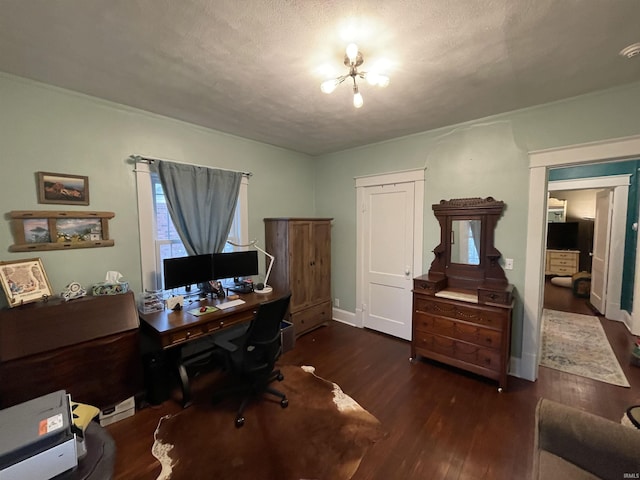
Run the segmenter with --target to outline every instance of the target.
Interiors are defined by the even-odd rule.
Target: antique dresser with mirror
[[[512,310],[513,306],[513,286],[509,284],[499,261],[501,255],[494,245],[495,227],[505,207],[503,202],[487,197],[444,200],[432,206],[441,230],[440,243],[433,251],[435,256],[428,273],[414,279],[413,296],[411,358],[414,362],[418,355],[457,367],[498,381],[498,391],[506,388],[510,354]]]

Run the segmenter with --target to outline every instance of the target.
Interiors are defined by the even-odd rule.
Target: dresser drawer
[[[507,314],[500,309],[487,306],[464,306],[432,299],[422,296],[415,295],[414,298],[414,311],[417,313],[424,313],[446,317],[465,321],[493,328],[500,330],[504,329],[507,319]]]
[[[553,251],[548,253],[551,261],[555,261],[564,259],[568,259],[572,261],[574,261],[577,255],[577,254],[573,252]]]
[[[491,348],[500,348],[502,335],[500,331],[477,327],[472,325],[457,323],[454,328],[455,332],[455,338],[478,345]]]
[[[550,261],[550,265],[553,267],[560,267],[564,266],[575,267],[576,263],[574,259],[558,259],[552,258]]]
[[[500,352],[495,350],[453,339],[423,332],[417,332],[415,340],[415,347],[422,353],[427,355],[432,352],[441,356],[447,357],[471,364],[479,366],[492,371],[499,371],[501,367]]]
[[[422,313],[417,313],[414,319],[414,328],[419,331],[444,335],[453,336],[455,331],[455,321],[441,318]]]
[[[500,354],[498,351],[482,348],[476,345],[461,343],[463,342],[455,342],[454,357],[459,360],[486,368],[498,372],[501,366],[500,358]]]
[[[414,328],[417,333],[421,332],[426,333],[444,336],[465,341],[481,346],[492,348],[500,348],[502,335],[500,331],[469,324],[432,316],[425,314],[416,314],[414,321]]]
[[[572,267],[560,266],[562,267],[554,267],[552,266],[550,270],[553,274],[559,275],[561,276],[563,275],[568,276],[572,275],[576,273],[576,268]]]
[[[509,290],[491,290],[480,288],[478,288],[478,301],[480,304],[493,303],[493,304],[510,305],[512,302],[512,292]]]
[[[331,302],[326,302],[295,312],[290,315],[290,319],[294,326],[295,335],[300,335],[305,332],[324,324],[330,320],[332,316]]]

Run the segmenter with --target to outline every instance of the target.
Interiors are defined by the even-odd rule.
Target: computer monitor
[[[187,291],[190,291],[190,286],[194,284],[205,283],[214,278],[212,271],[212,254],[203,254],[183,257],[169,258],[163,260],[164,274],[164,288],[168,290],[176,288],[185,287]]]
[[[216,253],[212,255],[212,260],[213,275],[216,280],[232,278],[237,279],[241,277],[256,275],[259,273],[258,266],[258,253],[255,249],[249,251],[245,251],[222,253]]]

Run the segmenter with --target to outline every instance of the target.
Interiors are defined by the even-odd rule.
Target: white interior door
[[[609,247],[611,232],[611,222],[612,214],[613,194],[613,190],[604,190],[596,194],[596,208],[595,215],[591,283],[590,302],[601,314],[605,314],[608,271],[609,263]]]
[[[368,187],[364,188],[363,221],[364,246],[363,265],[364,277],[363,326],[407,340],[411,340],[411,319],[414,235],[414,183],[401,183]]]

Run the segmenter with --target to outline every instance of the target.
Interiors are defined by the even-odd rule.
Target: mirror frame
[[[481,198],[475,197],[461,199],[441,200],[439,204],[432,205],[433,212],[439,223],[441,232],[439,245],[433,250],[435,257],[432,262],[426,279],[430,285],[429,289],[434,293],[446,288],[495,292],[503,292],[511,287],[499,262],[501,254],[494,246],[495,227],[505,208],[504,202],[496,200],[492,197]],[[451,247],[450,242],[452,220],[477,219],[481,221],[480,259],[479,265],[460,264],[451,262]],[[504,297],[510,301],[510,294]],[[488,301],[497,301],[490,297]]]

